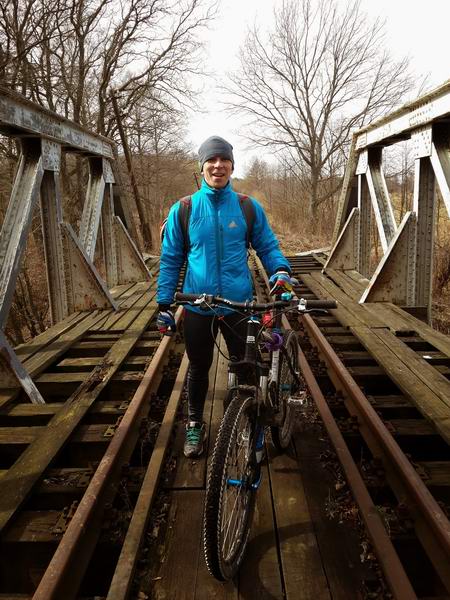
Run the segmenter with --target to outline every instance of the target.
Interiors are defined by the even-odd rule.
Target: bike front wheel
[[[299,351],[298,342],[294,331],[287,331],[284,336],[284,351],[280,356],[279,374],[276,391],[277,396],[276,401],[277,412],[275,425],[271,426],[271,435],[274,446],[280,451],[285,450],[289,445],[295,424],[295,416],[296,412],[292,407],[289,401],[299,393],[298,362]]]
[[[235,396],[228,407],[221,424],[217,437],[212,457],[206,491],[203,529],[204,549],[206,562],[209,572],[217,579],[221,581],[229,580],[236,574],[242,561],[247,543],[255,505],[256,493],[260,478],[260,467],[256,460],[255,450],[257,421],[257,408],[255,399],[251,396],[244,399],[240,396]]]

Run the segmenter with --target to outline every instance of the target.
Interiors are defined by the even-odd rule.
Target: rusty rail
[[[33,596],[33,600],[69,600],[77,596],[79,584],[89,561],[95,544],[93,523],[101,519],[110,479],[115,470],[121,467],[120,458],[122,456],[131,431],[137,426],[142,407],[170,345],[171,338],[164,336],[128,408],[77,509],[56,551]],[[180,322],[182,311],[181,307],[176,314],[176,323]]]

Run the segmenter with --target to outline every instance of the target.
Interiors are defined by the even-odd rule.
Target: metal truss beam
[[[104,196],[102,208],[102,241],[107,285],[111,288],[118,284],[118,249],[117,236],[115,229],[113,186],[112,183],[108,183]]]
[[[385,252],[396,231],[396,223],[382,168],[382,148],[377,147],[368,149],[368,164],[366,174],[367,181],[380,239],[383,250]]]
[[[370,274],[371,237],[372,213],[371,203],[367,179],[365,175],[358,173],[358,205],[360,214],[359,227],[358,244],[357,269],[363,276],[368,278]]]
[[[337,213],[331,245],[334,246],[346,222],[351,211],[357,204],[355,180],[355,175],[358,158],[358,154],[356,151],[356,136],[353,134],[343,181],[339,200]]]
[[[415,166],[413,209],[417,217],[416,277],[416,305],[427,307],[428,321],[431,322],[431,300],[433,267],[435,212],[435,194],[436,180],[429,157],[416,158]]]
[[[406,104],[392,113],[359,130],[356,134],[356,149],[360,150],[379,143],[386,145],[396,142],[406,137],[414,130],[429,124],[438,119],[450,114],[450,80],[442,85],[414,101]]]
[[[112,297],[105,283],[100,276],[90,258],[86,255],[70,225],[62,222],[60,226],[61,230],[64,249],[66,283],[66,289],[69,312],[89,310],[100,308],[110,308],[117,309],[117,306]]]
[[[10,200],[0,235],[0,329],[4,329],[12,302],[22,256],[31,224],[34,208],[39,195],[40,186],[44,171],[42,162],[40,145],[39,141],[25,139],[22,143],[22,150]]]
[[[33,404],[44,404],[45,402],[29,375],[19,360],[11,347],[2,331],[0,331],[0,378],[2,387],[7,389],[16,390],[22,388]]]
[[[60,186],[59,185],[59,163],[53,169],[45,171],[41,186],[41,217],[48,287],[50,306],[51,319],[54,324],[66,317],[69,313],[65,282],[64,257],[60,226],[62,219]]]
[[[66,150],[81,152],[90,155],[102,156],[106,158],[113,158],[113,142],[107,138],[97,135],[66,119],[29,101],[23,97],[5,88],[0,87],[0,131],[9,136],[16,137],[23,135],[41,137],[48,139],[64,146]]]
[[[323,269],[325,273],[327,269],[350,270],[357,270],[359,265],[359,249],[360,245],[359,240],[360,218],[360,213],[359,208],[353,208],[338,238],[331,251],[328,259]]]
[[[117,257],[118,283],[120,284],[136,282],[144,280],[151,280],[152,276],[149,270],[148,270],[142,257],[119,217],[115,216],[114,223],[117,239]]]
[[[383,301],[388,301],[398,305],[413,306],[415,302],[416,242],[416,229],[417,225],[416,216],[413,212],[407,212],[404,217],[386,252],[381,260],[360,300],[360,303]]]
[[[450,128],[446,126],[440,126],[433,129],[433,138],[431,146],[430,158],[439,188],[449,216],[450,218]]]
[[[89,158],[89,176],[88,187],[81,222],[79,240],[86,254],[92,262],[94,258],[98,232],[105,189],[105,181],[103,175],[103,164],[101,159],[97,158]]]

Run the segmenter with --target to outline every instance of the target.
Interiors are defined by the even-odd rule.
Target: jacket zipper
[[[218,207],[214,205],[215,211],[215,218],[216,240],[216,256],[218,279],[219,288],[218,295],[220,296],[222,295],[222,291],[221,264],[221,232],[222,226],[219,226],[219,222]]]

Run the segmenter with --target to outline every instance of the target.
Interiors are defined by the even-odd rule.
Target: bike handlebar
[[[219,305],[230,308],[241,309],[252,311],[263,311],[277,308],[298,307],[300,311],[316,309],[333,309],[337,307],[336,301],[332,300],[308,300],[302,299],[278,300],[267,303],[257,303],[253,301],[238,302],[217,296],[205,294],[188,294],[177,292],[174,297],[175,303],[192,303],[199,306],[204,305]]]

